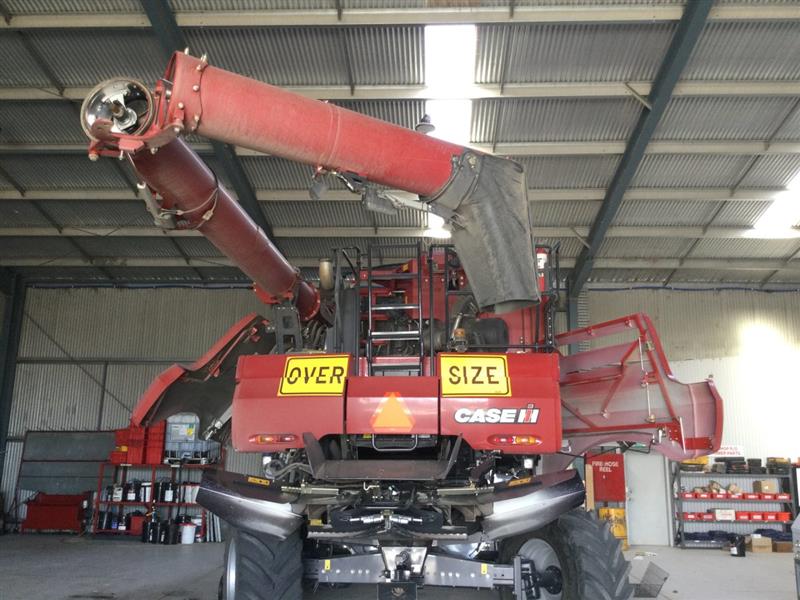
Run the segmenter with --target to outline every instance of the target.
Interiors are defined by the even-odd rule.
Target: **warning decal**
[[[349,364],[349,355],[308,355],[306,356],[291,356],[287,358],[278,394],[280,396],[338,396],[343,395]]]
[[[460,355],[445,354],[440,356],[441,389],[443,397],[474,397],[478,396],[505,397],[511,395],[510,381],[508,375],[507,356],[500,355],[458,354]]]

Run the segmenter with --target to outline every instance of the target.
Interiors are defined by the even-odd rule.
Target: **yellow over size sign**
[[[338,396],[343,395],[349,364],[349,355],[310,355],[308,356],[295,356],[287,357],[283,375],[281,379],[278,396]]]
[[[474,354],[452,355],[448,354],[440,356],[442,397],[511,396],[511,388],[508,373],[507,357],[503,355],[484,355]]]

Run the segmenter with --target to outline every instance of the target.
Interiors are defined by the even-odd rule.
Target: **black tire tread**
[[[239,530],[235,533],[237,554],[236,577],[236,600],[301,600],[303,568],[302,563],[302,541],[298,532],[283,540],[278,540],[251,532]]]
[[[622,553],[621,543],[612,535],[608,522],[598,520],[595,514],[579,508],[566,513],[554,522],[533,533],[506,540],[501,549],[501,560],[509,562],[525,542],[533,536],[549,542],[559,556],[565,581],[562,600],[631,600],[634,591],[629,579],[630,565]],[[503,597],[512,598],[507,592]]]

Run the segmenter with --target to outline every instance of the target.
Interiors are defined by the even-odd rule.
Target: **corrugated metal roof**
[[[0,232],[2,232],[2,228],[21,227],[47,227],[51,225],[47,220],[34,206],[30,201],[6,201],[0,203]]]
[[[41,207],[60,225],[64,227],[102,227],[153,226],[153,219],[147,211],[143,202],[139,201],[90,201],[84,202],[72,200],[73,201],[46,201],[40,202]]]
[[[590,226],[600,206],[600,201],[538,201],[531,204],[530,209],[531,218],[534,225],[534,233],[537,226]]]
[[[623,283],[627,282],[646,283],[663,283],[669,276],[672,271],[668,269],[593,269],[590,276],[590,281],[601,283]]]
[[[614,221],[614,225],[625,226],[680,226],[705,225],[719,207],[720,203],[714,202],[671,201],[657,200],[649,201],[635,200],[624,200],[621,205],[618,213]]]
[[[93,87],[105,79],[117,77],[134,77],[151,86],[163,73],[166,58],[154,34],[149,29],[47,29],[43,30],[28,30],[26,34],[49,67],[57,76],[63,86],[84,86]]]
[[[41,258],[44,267],[47,260],[56,257],[78,256],[78,253],[67,238],[47,237],[26,237],[22,236],[6,237],[0,236],[0,256],[7,258]]]
[[[40,69],[24,46],[18,32],[5,30],[0,32],[0,54],[3,58],[3,67],[0,71],[0,85],[9,87],[30,86],[46,87],[50,85],[46,75]]]
[[[775,139],[778,140],[795,140],[800,139],[800,100],[797,100],[798,104],[797,103],[791,115],[776,134]]]
[[[701,239],[691,253],[691,258],[731,258],[740,259],[744,257],[755,258],[788,258],[797,250],[798,241],[793,239],[755,239],[744,238],[740,239]]]
[[[682,256],[691,246],[694,240],[683,238],[669,238],[643,237],[641,238],[606,238],[603,243],[598,256],[612,258],[672,258]]]
[[[750,80],[784,80],[800,78],[800,21],[787,20],[715,22],[708,23],[682,75],[684,79],[704,80],[715,79]]]
[[[113,278],[120,281],[136,283],[137,282],[175,283],[176,282],[202,282],[201,278],[194,269],[187,267],[183,268],[177,267],[104,267],[104,269]]]
[[[720,212],[714,219],[712,225],[715,226],[748,227],[753,226],[769,207],[771,203],[758,201],[738,201],[725,203]]]
[[[382,27],[355,27],[345,29],[348,48],[352,62],[355,85],[423,84],[424,80],[424,28],[417,26]]]
[[[15,267],[14,270],[24,277],[30,280],[41,280],[61,282],[108,282],[108,278],[107,274],[98,269],[89,267],[62,267],[42,266],[40,267]]]
[[[787,115],[797,100],[793,97],[679,97],[672,99],[654,135],[654,139],[691,140],[717,140],[728,139],[751,140],[765,140],[770,138],[779,124]]]
[[[747,283],[760,282],[770,275],[772,271],[764,270],[727,270],[723,269],[707,270],[687,269],[687,270],[677,270],[671,280],[672,284],[689,283]]]
[[[233,267],[196,267],[194,270],[200,274],[207,281],[233,281],[250,282],[251,280],[237,268]]]
[[[161,238],[116,237],[112,236],[81,237],[73,239],[92,257],[113,257],[130,258],[145,257],[180,258],[180,254],[169,238]]]
[[[280,238],[276,240],[278,246],[285,256],[290,258],[309,258],[316,259],[330,256],[332,249],[338,247],[357,246],[365,253],[370,243],[375,244],[381,243],[388,244],[413,244],[417,242],[417,238],[330,238],[320,237],[318,238]],[[406,258],[413,254],[413,249],[404,249],[388,248],[381,254],[388,259],[401,257]],[[379,254],[375,252],[375,257]]]
[[[110,160],[91,162],[83,155],[18,154],[0,156],[0,164],[24,190],[43,189],[65,189],[69,190],[125,188],[127,185],[123,177]]]
[[[191,258],[203,258],[222,257],[221,253],[206,237],[179,237],[173,239],[183,253]]]
[[[403,210],[396,215],[388,215],[370,212],[363,207],[360,201],[352,202],[345,201],[315,202],[310,200],[306,202],[291,201],[287,202],[264,202],[262,206],[268,221],[274,227],[426,227],[426,213],[409,209]]]
[[[244,157],[240,159],[243,167],[254,189],[279,190],[301,190],[309,188],[314,174],[314,168],[310,166],[280,158],[263,156],[256,157]],[[332,178],[328,178],[329,182],[333,183]]]
[[[644,157],[632,182],[631,187],[732,187],[750,160],[750,156],[736,155],[664,154],[649,154]]]
[[[86,136],[82,131],[75,106],[63,101],[48,102],[0,101],[0,143],[40,143],[44,144],[65,143],[82,143],[86,141]]]
[[[509,57],[504,80],[508,83],[536,82],[615,81],[649,80],[653,78],[668,46],[675,25],[671,23],[659,23],[593,24],[478,25],[476,75],[477,83],[495,83],[500,82],[505,55]]]
[[[741,183],[741,187],[762,188],[783,187],[800,174],[800,154],[788,154],[786,155],[772,155],[760,156]]]
[[[179,12],[195,12],[241,10],[247,11],[262,10],[298,10],[335,9],[334,0],[168,0],[174,11]]]
[[[539,245],[547,245],[551,246],[560,245],[559,253],[562,258],[574,258],[578,256],[580,252],[584,247],[578,239],[574,237],[563,238],[541,237],[535,237],[534,242]]]
[[[771,282],[776,283],[800,283],[800,273],[796,271],[792,270],[783,270],[775,274],[770,280]]]
[[[340,101],[331,102],[344,108],[407,128],[412,129],[419,123],[425,113],[425,100],[368,100]]]
[[[471,138],[472,143],[560,141],[613,141],[627,139],[641,112],[641,106],[634,99],[557,99],[515,98],[511,99],[491,99],[479,100],[473,103]]]
[[[546,156],[512,157],[524,166],[530,188],[594,188],[607,187],[619,161],[619,155],[592,155],[590,156]]]
[[[355,84],[421,84],[423,79],[422,48],[422,27],[361,27],[355,28],[295,27],[291,28],[190,28],[184,29],[188,45],[195,54],[207,53],[211,64],[272,84],[290,86],[315,85],[348,85],[347,58],[349,54]]]
[[[143,13],[141,3],[137,0],[12,0],[4,0],[4,4],[10,14],[14,15],[23,14],[75,13]]]

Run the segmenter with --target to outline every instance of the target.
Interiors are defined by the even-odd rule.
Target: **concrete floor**
[[[0,535],[0,600],[216,600],[224,544],[201,544],[189,546],[145,546],[133,540],[83,538],[52,535]],[[632,549],[628,554],[632,561],[632,579],[637,582],[650,560],[671,574],[659,598],[671,600],[795,600],[792,554],[750,554],[744,559],[733,558],[720,550],[681,550],[656,547]],[[372,600],[375,596],[374,588],[368,586],[335,590],[325,589],[307,597],[316,600]],[[426,589],[419,594],[422,600],[485,600],[498,598],[495,592],[484,592]]]

